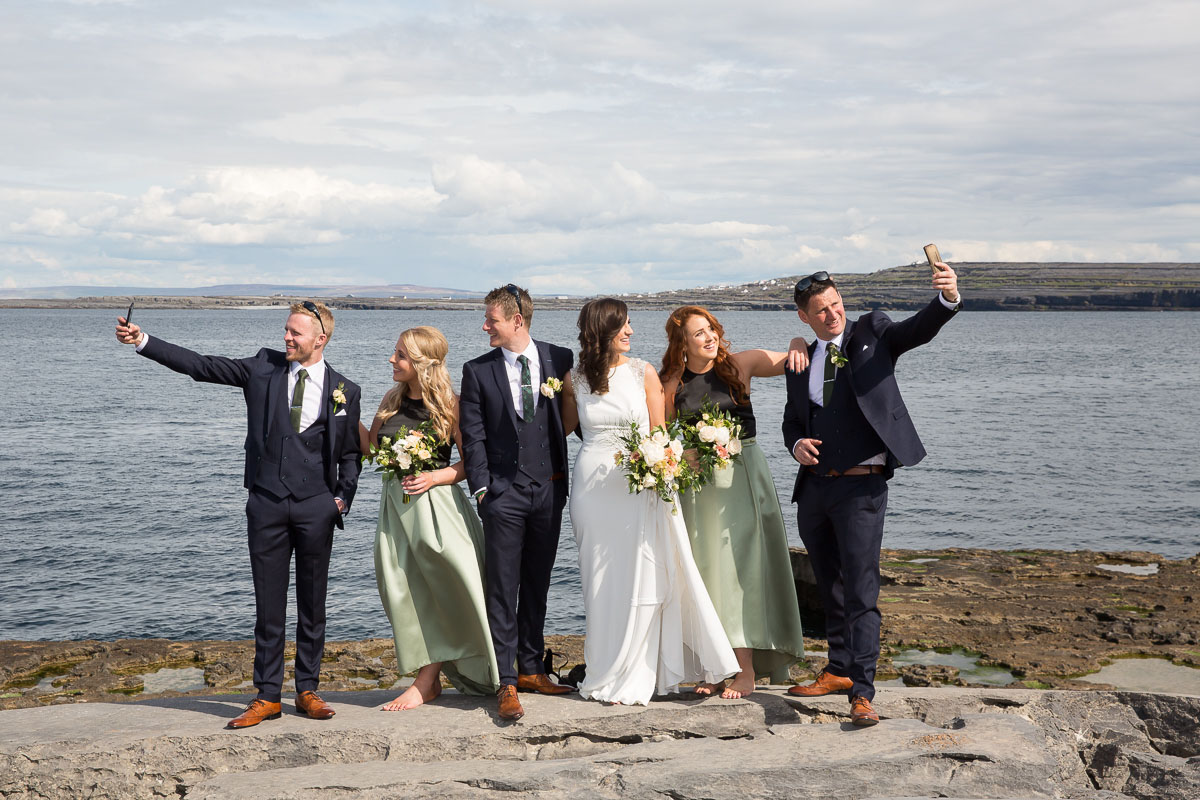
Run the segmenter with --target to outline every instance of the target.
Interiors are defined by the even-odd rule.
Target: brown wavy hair
[[[417,374],[417,382],[439,439],[450,443],[457,420],[455,395],[445,361],[448,351],[448,341],[438,329],[428,326],[421,326],[404,330],[399,337],[408,359]],[[376,417],[382,422],[397,414],[407,391],[407,383],[397,382],[384,396]]]
[[[587,381],[591,394],[605,394],[608,390],[608,375],[611,368],[614,354],[612,341],[628,320],[628,307],[624,302],[614,298],[602,298],[590,301],[583,306],[578,316],[579,340],[580,344],[579,367]]]
[[[693,316],[702,317],[710,324],[718,339],[717,353],[713,369],[729,388],[731,399],[739,405],[749,402],[749,393],[739,374],[737,367],[733,362],[723,327],[707,309],[695,305],[679,307],[670,314],[665,325],[668,345],[663,357],[659,375],[663,382],[681,377],[685,364],[686,342],[685,324]]]

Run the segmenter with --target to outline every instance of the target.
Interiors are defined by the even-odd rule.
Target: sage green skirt
[[[499,685],[498,669],[487,620],[484,595],[483,528],[464,491],[458,485],[438,486],[404,504],[405,494],[398,479],[384,478],[374,553],[378,591],[394,633],[398,673],[409,673],[431,663],[442,662],[442,672],[459,692],[472,695],[495,694]]]
[[[803,633],[782,512],[766,459],[753,439],[744,440],[741,457],[728,468],[730,472],[699,491],[680,496],[680,505],[690,538],[694,558],[732,647],[753,649],[755,678],[769,678],[772,683],[787,682],[789,667],[803,656]]]

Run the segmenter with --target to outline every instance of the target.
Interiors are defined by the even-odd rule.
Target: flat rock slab
[[[515,725],[497,720],[494,700],[446,693],[434,704],[406,712],[380,712],[392,691],[325,693],[338,715],[322,723],[297,715],[288,699],[283,717],[240,732],[222,728],[250,697],[186,697],[113,704],[74,704],[0,712],[0,798],[317,798],[514,797],[709,798],[1037,798],[1200,797],[1200,697],[1126,693],[959,689],[902,689],[881,691],[875,702],[883,721],[866,730],[850,726],[846,698],[838,696],[801,700],[787,696],[782,687],[768,687],[743,700],[669,698],[644,707],[607,706],[577,698],[521,695],[528,714]]]

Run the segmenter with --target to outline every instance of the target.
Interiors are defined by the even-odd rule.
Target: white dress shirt
[[[288,376],[286,401],[290,407],[291,402],[298,379],[297,375],[300,369],[305,369],[307,373],[302,404],[300,427],[302,433],[318,420],[321,408],[321,402],[326,375],[326,368],[323,358],[310,366],[303,367],[297,362],[290,362]]]
[[[524,355],[529,359],[531,386],[536,406],[541,383],[540,359],[535,342],[531,339],[525,350],[519,353],[501,347],[501,352],[504,358],[506,371],[515,409],[519,418],[523,416],[523,407],[521,397],[521,367],[517,360],[519,356]]]

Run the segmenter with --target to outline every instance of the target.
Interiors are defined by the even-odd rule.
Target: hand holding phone
[[[132,321],[132,313],[134,306],[134,301],[131,300],[127,312],[125,316],[125,326],[129,326]]]
[[[938,262],[942,261],[939,251],[936,245],[931,243],[924,246],[924,251],[930,266],[934,274],[942,271],[942,267],[937,266]]]

